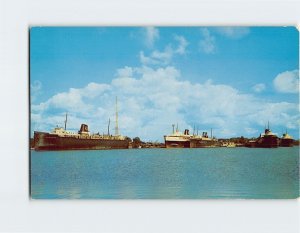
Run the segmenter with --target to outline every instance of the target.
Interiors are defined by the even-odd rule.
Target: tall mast
[[[64,129],[66,130],[67,120],[67,111],[66,114],[65,121],[65,125]]]
[[[212,127],[211,129],[211,139],[212,137]]]
[[[174,135],[174,130],[175,124],[172,124],[173,132]]]
[[[268,123],[268,129],[270,129],[269,126],[269,120]]]
[[[118,122],[118,104],[117,95],[116,97],[116,120],[115,131],[115,135],[119,135]]]
[[[110,119],[109,117],[108,126],[108,135],[110,135]]]

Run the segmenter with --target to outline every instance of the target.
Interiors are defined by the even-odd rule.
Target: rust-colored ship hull
[[[282,138],[280,140],[280,146],[283,147],[293,147],[294,143],[294,140],[290,138],[286,139]]]
[[[208,140],[196,139],[192,138],[191,140],[190,138],[190,148],[206,148],[217,147],[217,142],[214,140]]]
[[[266,136],[262,138],[259,138],[256,142],[256,147],[265,148],[277,148],[279,145],[279,140],[277,136]]]
[[[84,138],[80,137],[61,137],[61,136],[44,132],[34,132],[34,149],[37,150],[90,150],[113,149],[128,149],[129,145],[129,141],[125,139],[117,139],[109,138],[107,139],[87,137]]]

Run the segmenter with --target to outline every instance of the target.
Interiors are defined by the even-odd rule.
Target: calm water
[[[32,198],[86,198],[123,199],[175,199],[216,198],[295,198],[299,196],[299,147],[291,148],[264,149],[254,148],[223,148],[201,149],[147,149],[125,150],[77,151],[45,152],[39,152],[31,151],[31,190]]]

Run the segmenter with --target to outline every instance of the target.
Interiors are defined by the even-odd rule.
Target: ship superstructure
[[[279,145],[279,140],[278,136],[271,131],[269,126],[269,122],[268,121],[268,126],[265,130],[263,134],[259,134],[261,135],[254,141],[248,142],[247,147],[251,147],[268,148],[277,148]]]
[[[165,147],[168,148],[189,148],[190,146],[190,141],[191,135],[189,135],[189,130],[187,129],[185,129],[184,133],[180,132],[178,129],[178,124],[175,131],[174,128],[175,125],[173,123],[172,128],[173,126],[173,130],[172,134],[164,136],[165,143]]]

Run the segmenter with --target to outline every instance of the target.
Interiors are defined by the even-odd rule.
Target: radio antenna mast
[[[66,130],[67,122],[67,115],[68,115],[66,111],[65,123],[64,121],[65,125],[64,129]]]
[[[116,121],[115,130],[115,134],[116,136],[119,135],[118,120],[118,100],[116,95]]]

